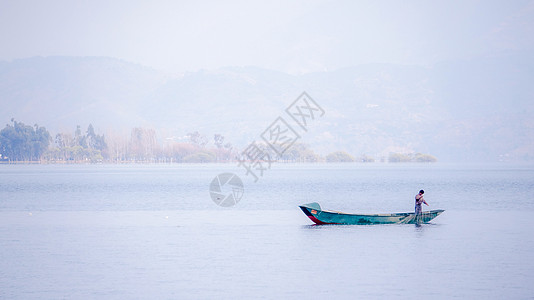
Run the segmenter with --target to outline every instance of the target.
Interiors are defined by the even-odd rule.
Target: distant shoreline
[[[227,165],[238,164],[238,161],[214,162],[193,162],[161,161],[122,161],[118,162],[106,161],[99,162],[83,161],[74,162],[56,161],[0,161],[0,165],[137,165],[146,165],[150,164],[157,165],[207,165],[205,164],[214,165]],[[272,164],[329,164],[327,165],[345,164],[378,165],[395,164],[393,165],[408,164],[434,164],[438,162],[383,162],[379,161],[371,162],[362,162],[358,161],[346,162],[337,162],[317,161],[313,162],[309,161],[273,161]]]

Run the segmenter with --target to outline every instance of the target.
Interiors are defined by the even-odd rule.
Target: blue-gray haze
[[[240,150],[254,140],[304,89],[326,109],[325,117],[317,121],[302,140],[321,155],[342,149],[355,156],[365,154],[379,159],[391,152],[428,152],[442,161],[531,161],[533,157],[534,124],[530,117],[534,111],[533,86],[534,5],[532,1],[435,1],[431,2],[363,1],[271,1],[267,2],[213,1],[178,2],[106,1],[79,2],[65,1],[3,1],[0,5],[0,122],[12,120],[48,127],[52,134],[70,132],[78,125],[85,129],[90,123],[103,135],[128,137],[131,127],[155,128],[160,142],[198,131],[209,138],[220,133]]]

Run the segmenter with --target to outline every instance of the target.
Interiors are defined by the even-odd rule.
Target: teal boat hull
[[[298,207],[316,224],[320,225],[329,224],[352,225],[362,225],[385,224],[418,224],[430,222],[433,219],[439,215],[445,210],[438,210],[426,211],[419,215],[415,215],[415,213],[401,213],[379,214],[351,214],[333,211],[322,210],[318,203],[314,202],[315,203],[304,204]]]

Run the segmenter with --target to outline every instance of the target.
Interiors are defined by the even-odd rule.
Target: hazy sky
[[[12,1],[0,0],[0,61],[37,56],[67,55],[72,56],[110,56],[168,71],[179,72],[222,67],[251,65],[294,73],[328,70],[370,62],[384,62],[408,64],[431,64],[442,60],[494,54],[513,50],[534,51],[534,1],[284,1],[68,1]]]

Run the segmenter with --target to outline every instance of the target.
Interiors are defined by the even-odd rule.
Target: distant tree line
[[[105,141],[104,135],[97,135],[94,130],[94,129],[91,123],[83,134],[79,125],[73,133],[59,133],[55,136],[53,145],[44,156],[44,160],[50,161],[63,162],[103,162],[105,153],[107,149],[107,145]]]
[[[224,162],[234,161],[238,150],[234,148],[231,143],[224,143],[224,137],[220,134],[214,134],[212,145],[210,146],[208,138],[196,131],[189,133],[185,138],[168,138],[160,142],[157,137],[154,129],[135,128],[131,130],[130,138],[126,139],[119,135],[115,135],[108,142],[107,160],[110,162],[122,163],[120,162],[156,162],[179,163],[201,163]]]
[[[226,141],[224,136],[216,133],[211,140],[197,131],[191,132],[184,137],[159,140],[154,129],[139,128],[133,128],[128,135],[109,132],[106,138],[103,134],[97,134],[91,123],[84,132],[79,125],[73,132],[55,134],[53,138],[45,127],[41,127],[36,124],[32,127],[12,119],[10,124],[0,131],[0,161],[7,162],[42,161],[56,163],[97,163],[101,162],[116,163],[144,162],[151,163],[202,163],[235,162],[242,152]],[[356,157],[344,151],[333,152],[323,157],[314,152],[306,143],[296,143],[285,151],[281,157],[277,157],[272,151],[268,145],[259,143],[257,146],[274,160],[281,162],[326,162],[330,163],[375,162],[375,158],[364,154]],[[417,153],[413,154],[390,153],[387,162],[434,162],[438,160],[433,155]],[[380,162],[385,162],[385,158],[381,158]]]
[[[393,163],[406,162],[420,162],[427,163],[436,162],[437,158],[429,154],[415,153],[403,154],[405,153],[390,153],[388,159],[388,161]]]
[[[33,127],[11,119],[11,124],[7,124],[5,128],[0,131],[0,159],[10,161],[36,161],[40,160],[42,156],[48,149],[50,142],[50,135],[45,127],[41,127],[36,124]]]
[[[326,162],[336,163],[345,162],[362,162],[364,163],[375,162],[374,158],[365,154],[362,155],[357,158],[351,155],[344,151],[337,151],[327,155],[325,158]]]

